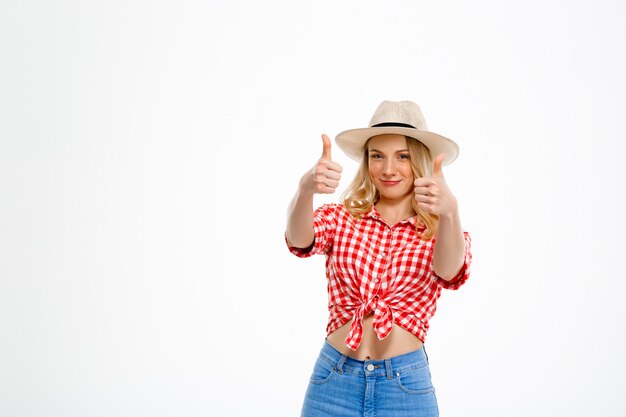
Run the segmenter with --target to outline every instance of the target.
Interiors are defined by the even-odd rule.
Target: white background
[[[0,7],[0,414],[4,416],[297,416],[314,361],[325,337],[326,299],[322,256],[301,261],[288,253],[283,240],[286,208],[299,178],[321,155],[321,135],[366,126],[379,101],[408,99],[420,103],[431,130],[455,139],[461,146],[460,158],[443,172],[460,202],[464,228],[473,235],[472,277],[460,291],[444,291],[426,343],[442,416],[622,416],[626,414],[625,266],[626,36],[626,9],[621,1],[315,1],[4,1]],[[340,193],[355,172],[355,165],[334,148],[333,157],[346,168]],[[318,204],[339,199],[335,195],[315,200]]]

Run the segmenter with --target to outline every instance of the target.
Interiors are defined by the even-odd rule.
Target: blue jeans
[[[329,344],[325,342],[317,359],[304,400],[301,417],[431,417],[439,415],[435,390],[432,384],[427,355],[423,347],[416,351],[383,360],[357,360],[342,354]]]

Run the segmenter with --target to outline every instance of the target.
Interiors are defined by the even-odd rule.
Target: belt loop
[[[391,359],[385,359],[385,366],[387,379],[389,380],[393,379],[392,372]]]
[[[343,374],[343,367],[345,360],[346,362],[347,356],[343,354],[342,354],[337,364],[337,369],[339,374]]]
[[[427,364],[429,364],[429,361],[427,353],[425,347],[424,343],[422,346],[422,347],[424,351],[425,357],[426,355]]]

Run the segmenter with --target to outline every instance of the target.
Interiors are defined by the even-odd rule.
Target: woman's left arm
[[[433,268],[436,275],[447,281],[453,279],[458,273],[464,264],[465,248],[465,241],[459,215],[457,200],[446,184],[442,170],[442,163],[446,154],[440,154],[433,162],[433,175],[429,178],[417,178],[414,183],[415,198],[420,208],[429,213],[438,215],[439,220],[433,256]]]
[[[439,215],[439,221],[436,241],[435,241],[433,257],[433,268],[436,275],[447,281],[453,279],[458,273],[464,264],[465,248],[465,241],[460,222],[458,211],[457,209],[455,212],[449,215]]]

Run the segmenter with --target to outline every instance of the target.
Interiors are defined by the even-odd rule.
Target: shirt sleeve
[[[453,290],[457,290],[462,285],[466,282],[469,277],[470,273],[470,265],[472,260],[471,247],[471,238],[468,232],[464,232],[465,248],[464,260],[463,264],[461,268],[455,277],[448,281],[445,280],[434,273],[434,268],[432,271],[432,276],[435,281],[443,288]]]
[[[290,246],[285,235],[285,241],[291,253],[301,258],[306,258],[316,254],[325,254],[330,250],[337,226],[338,220],[338,211],[340,207],[338,204],[325,204],[315,210],[313,219],[314,235],[314,242],[309,248],[299,248]]]

